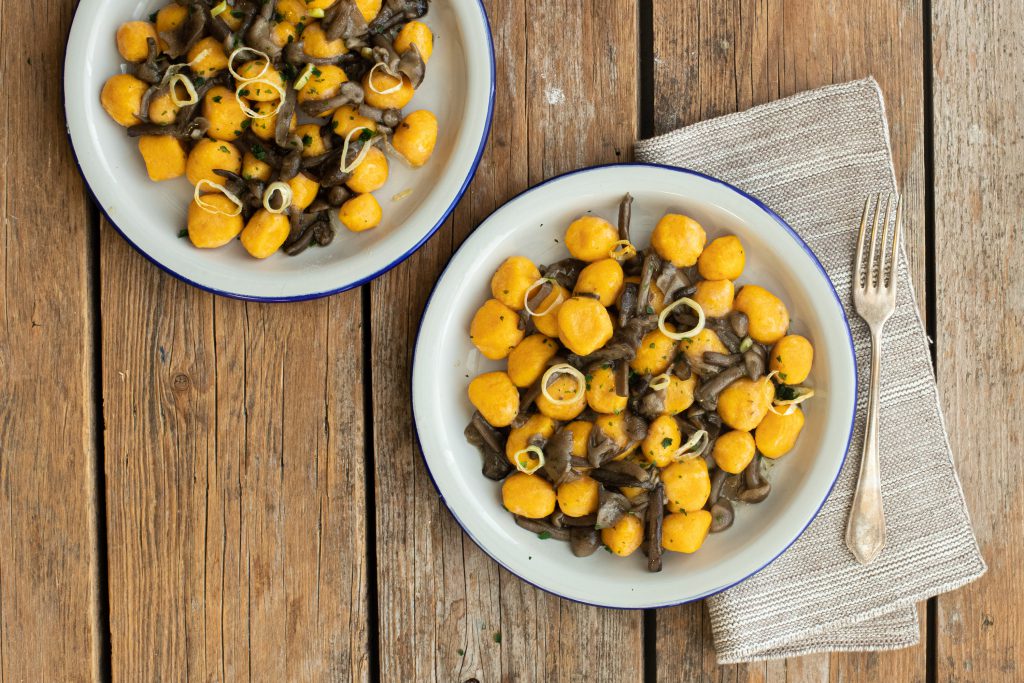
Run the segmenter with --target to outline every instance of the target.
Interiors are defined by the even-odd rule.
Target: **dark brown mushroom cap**
[[[593,470],[589,473],[590,477],[607,486],[622,487],[637,487],[645,489],[652,489],[656,483],[649,472],[637,463],[627,460],[613,461],[605,463],[602,467]]]
[[[749,379],[756,381],[764,374],[765,368],[765,355],[762,347],[758,344],[754,343],[742,355],[745,370]]]
[[[651,390],[642,396],[637,405],[637,412],[649,421],[653,421],[665,413],[666,401],[665,390]]]
[[[574,527],[569,530],[569,537],[570,547],[573,553],[577,557],[586,557],[592,555],[601,545],[600,533],[592,526],[590,527]]]
[[[635,358],[636,351],[634,347],[625,341],[617,341],[613,339],[603,347],[586,356],[579,356],[575,354],[569,354],[566,360],[570,364],[577,368],[581,368],[623,360],[629,361]]]
[[[639,284],[632,282],[627,282],[623,286],[619,301],[619,314],[618,321],[619,327],[625,327],[631,318],[636,312],[639,290]]]
[[[746,374],[745,366],[740,365],[734,365],[721,371],[701,384],[694,393],[694,397],[701,407],[708,411],[713,411],[717,409],[717,401],[722,391],[732,383]]]
[[[321,100],[311,100],[304,102],[301,106],[303,111],[310,116],[317,117],[339,107],[352,104],[357,105],[363,102],[364,92],[361,85],[351,81],[347,81],[340,86],[338,94],[332,97]]]
[[[673,301],[682,296],[688,296],[694,293],[695,289],[680,269],[677,269],[670,261],[666,261],[661,264],[661,267],[654,281],[655,285],[662,291],[665,302]]]
[[[504,479],[513,469],[504,453],[504,446],[503,441],[496,431],[484,419],[477,410],[473,416],[470,423],[465,429],[464,434],[468,442],[479,449],[483,458],[483,473],[485,477],[494,480]]]
[[[660,260],[656,253],[652,249],[646,251],[641,270],[640,281],[637,302],[637,312],[639,316],[649,312],[653,314],[653,309],[649,309],[650,286],[654,275],[660,267]]]
[[[619,205],[618,216],[618,232],[620,240],[631,241],[630,235],[631,213],[631,209],[633,198],[627,191]]]
[[[201,3],[193,2],[188,5],[189,10],[187,19],[176,30],[160,32],[159,36],[166,44],[165,53],[172,58],[177,58],[185,55],[202,36],[206,28],[208,14],[209,10]]]
[[[426,66],[416,43],[412,43],[409,48],[402,54],[397,66],[397,72],[408,77],[413,88],[419,88],[423,81],[425,76]]]
[[[624,431],[631,441],[637,442],[641,441],[647,436],[648,428],[648,424],[641,416],[630,413],[626,413],[624,421]]]
[[[570,538],[570,532],[566,529],[557,527],[547,521],[523,517],[519,515],[515,515],[515,521],[518,526],[539,535],[546,534],[550,537],[559,540],[568,541]]]
[[[712,517],[712,522],[709,529],[710,533],[718,533],[723,531],[732,526],[734,519],[734,511],[732,505],[729,500],[725,498],[721,498],[711,505],[710,510]]]
[[[587,447],[587,460],[594,467],[599,467],[609,461],[619,453],[620,449],[617,443],[602,430],[599,428],[595,427],[590,430]]]
[[[628,513],[632,508],[632,504],[627,497],[620,493],[609,491],[602,487],[599,494],[599,506],[596,517],[595,528],[600,529],[612,527],[620,521],[624,515]]]
[[[285,148],[289,147],[291,121],[294,114],[297,102],[297,94],[293,87],[287,87],[285,90],[285,96],[277,115],[274,131],[274,142],[279,146]]]
[[[556,281],[562,286],[571,291],[574,289],[579,274],[587,264],[580,260],[572,258],[567,258],[541,268],[541,273],[544,278],[550,278]]]
[[[664,493],[664,485],[659,482],[655,488],[649,493],[648,503],[645,515],[645,539],[648,562],[648,571],[653,572],[659,572],[662,568],[662,533],[665,502]]]
[[[556,487],[566,481],[572,473],[571,460],[571,455],[573,447],[573,432],[563,427],[556,432],[548,440],[544,450],[545,456],[545,463],[542,468],[544,475]]]
[[[771,490],[771,484],[761,476],[761,460],[759,456],[755,456],[744,470],[742,475],[743,481],[743,489],[738,495],[738,500],[748,503],[758,503],[763,501],[769,494]]]
[[[743,361],[743,355],[738,353],[725,354],[713,351],[707,351],[703,353],[702,359],[708,364],[723,368],[738,364]]]
[[[369,26],[354,0],[339,0],[324,13],[323,26],[326,37],[330,42],[339,38],[343,38],[350,50],[356,47],[360,41],[354,40],[365,37],[369,32]]]
[[[141,80],[150,84],[155,85],[160,84],[163,78],[167,65],[162,63],[157,43],[158,42],[149,36],[146,40],[147,44],[147,56],[144,61],[131,67],[135,76]],[[146,107],[143,105],[142,111],[146,114]]]
[[[596,513],[593,513],[578,517],[573,517],[565,514],[557,509],[551,516],[552,523],[556,526],[565,528],[584,527],[594,528],[596,521]]]
[[[747,336],[749,331],[749,319],[747,315],[740,311],[732,311],[727,316],[727,320],[730,326],[731,330],[737,337],[741,339]]]

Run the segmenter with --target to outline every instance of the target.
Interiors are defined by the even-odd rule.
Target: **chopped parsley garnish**
[[[232,17],[237,18],[243,18],[245,15],[245,13],[239,10],[231,10],[231,12],[230,13]]]
[[[218,95],[212,98],[213,102],[218,103],[220,103],[222,100],[222,96]]]
[[[227,147],[223,145],[222,145],[217,149],[223,153],[227,154],[230,153]]]
[[[248,88],[244,88],[239,91],[238,92],[239,96],[246,97],[250,94]]]
[[[312,75],[317,76],[321,76],[322,74],[321,70],[320,70],[314,66],[311,71]]]
[[[295,26],[296,32],[300,34],[302,33],[306,25],[302,22],[298,22]]]
[[[293,81],[296,75],[296,68],[292,65],[287,63],[282,66],[279,72],[282,78],[287,81]]]
[[[156,22],[158,13],[154,12],[149,15],[149,21],[152,22]]]
[[[247,130],[251,125],[252,120],[248,118],[247,118],[242,122],[241,127],[242,130]]]
[[[304,147],[308,147],[312,145],[313,139],[311,135],[307,133],[307,134],[303,135],[302,140]]]
[[[668,448],[673,443],[673,439],[670,437],[664,437],[661,442],[661,446],[664,448]]]
[[[457,652],[459,656],[463,656],[465,655],[465,651],[464,650],[460,648],[461,649],[457,649]]]
[[[500,632],[496,632],[493,637],[495,643],[499,643],[499,645],[502,641],[502,636]]]
[[[374,132],[368,129],[364,128],[361,132],[358,138],[359,141],[365,142],[369,140],[374,136]]]
[[[543,531],[539,533],[538,534],[538,538],[541,540],[546,540],[551,538],[551,533],[547,531]]]
[[[206,80],[203,76],[196,76],[193,80],[193,84],[195,87],[199,87],[205,84]]]
[[[777,400],[793,400],[797,398],[798,394],[795,388],[787,385],[778,385],[775,394]]]
[[[188,230],[186,229],[181,229],[178,234],[178,238],[184,238],[188,236]]]
[[[251,147],[251,151],[254,157],[260,161],[264,161],[267,155],[265,150],[262,145],[258,143],[254,143]]]

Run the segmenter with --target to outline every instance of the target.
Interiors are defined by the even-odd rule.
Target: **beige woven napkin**
[[[919,642],[915,602],[971,582],[986,570],[971,527],[944,426],[926,340],[903,255],[899,263],[897,309],[884,330],[880,436],[883,496],[887,522],[887,546],[873,564],[865,567],[855,562],[843,540],[859,467],[867,399],[870,343],[867,327],[856,314],[851,300],[851,270],[861,211],[868,193],[896,191],[883,101],[877,83],[872,78],[823,88],[705,122],[636,144],[636,159],[690,168],[721,178],[758,197],[783,217],[803,237],[826,269],[842,300],[853,331],[859,373],[858,420],[845,467],[827,503],[802,536],[775,562],[748,580],[707,600],[719,663],[785,657],[821,651],[897,649]]]

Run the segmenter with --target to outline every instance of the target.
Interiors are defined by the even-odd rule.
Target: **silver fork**
[[[891,252],[886,260],[892,195],[888,195],[882,220],[883,230],[881,240],[877,240],[882,194],[876,195],[868,250],[867,269],[864,268],[865,239],[872,197],[866,199],[860,228],[854,269],[853,294],[856,310],[868,325],[871,333],[871,358],[868,412],[859,478],[847,527],[846,543],[859,563],[868,564],[877,557],[885,545],[886,533],[881,489],[879,451],[879,395],[882,329],[885,323],[895,310],[898,251],[902,222],[902,198],[897,197]],[[878,260],[876,271],[876,251]]]

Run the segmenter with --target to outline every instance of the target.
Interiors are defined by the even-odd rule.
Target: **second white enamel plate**
[[[741,581],[770,563],[800,535],[824,503],[844,462],[853,422],[856,391],[855,363],[847,321],[831,283],[809,249],[783,221],[760,203],[725,183],[691,172],[659,166],[628,164],[587,169],[556,178],[517,197],[490,216],[457,251],[436,286],[423,317],[415,351],[413,378],[413,404],[417,431],[429,471],[446,504],[467,533],[498,562],[528,582],[569,599],[611,607],[638,608],[665,606],[701,598]],[[470,379],[479,373],[504,368],[504,363],[483,359],[468,339],[468,328],[475,311],[489,296],[489,281],[497,266],[510,255],[525,255],[536,263],[549,263],[569,256],[562,242],[566,227],[575,218],[590,211],[615,223],[619,201],[626,191],[634,195],[632,233],[635,244],[647,246],[655,221],[667,211],[690,215],[704,226],[710,240],[723,234],[737,234],[746,246],[747,267],[736,287],[753,282],[770,289],[788,305],[794,331],[807,336],[815,345],[815,365],[810,379],[817,395],[806,405],[806,425],[795,449],[777,462],[769,475],[774,489],[766,501],[756,506],[740,506],[732,529],[712,536],[694,555],[666,554],[662,572],[649,574],[641,553],[622,559],[602,551],[583,559],[573,557],[567,544],[539,538],[517,526],[501,505],[500,484],[482,477],[480,455],[464,440],[463,431],[473,412],[465,390]]]

